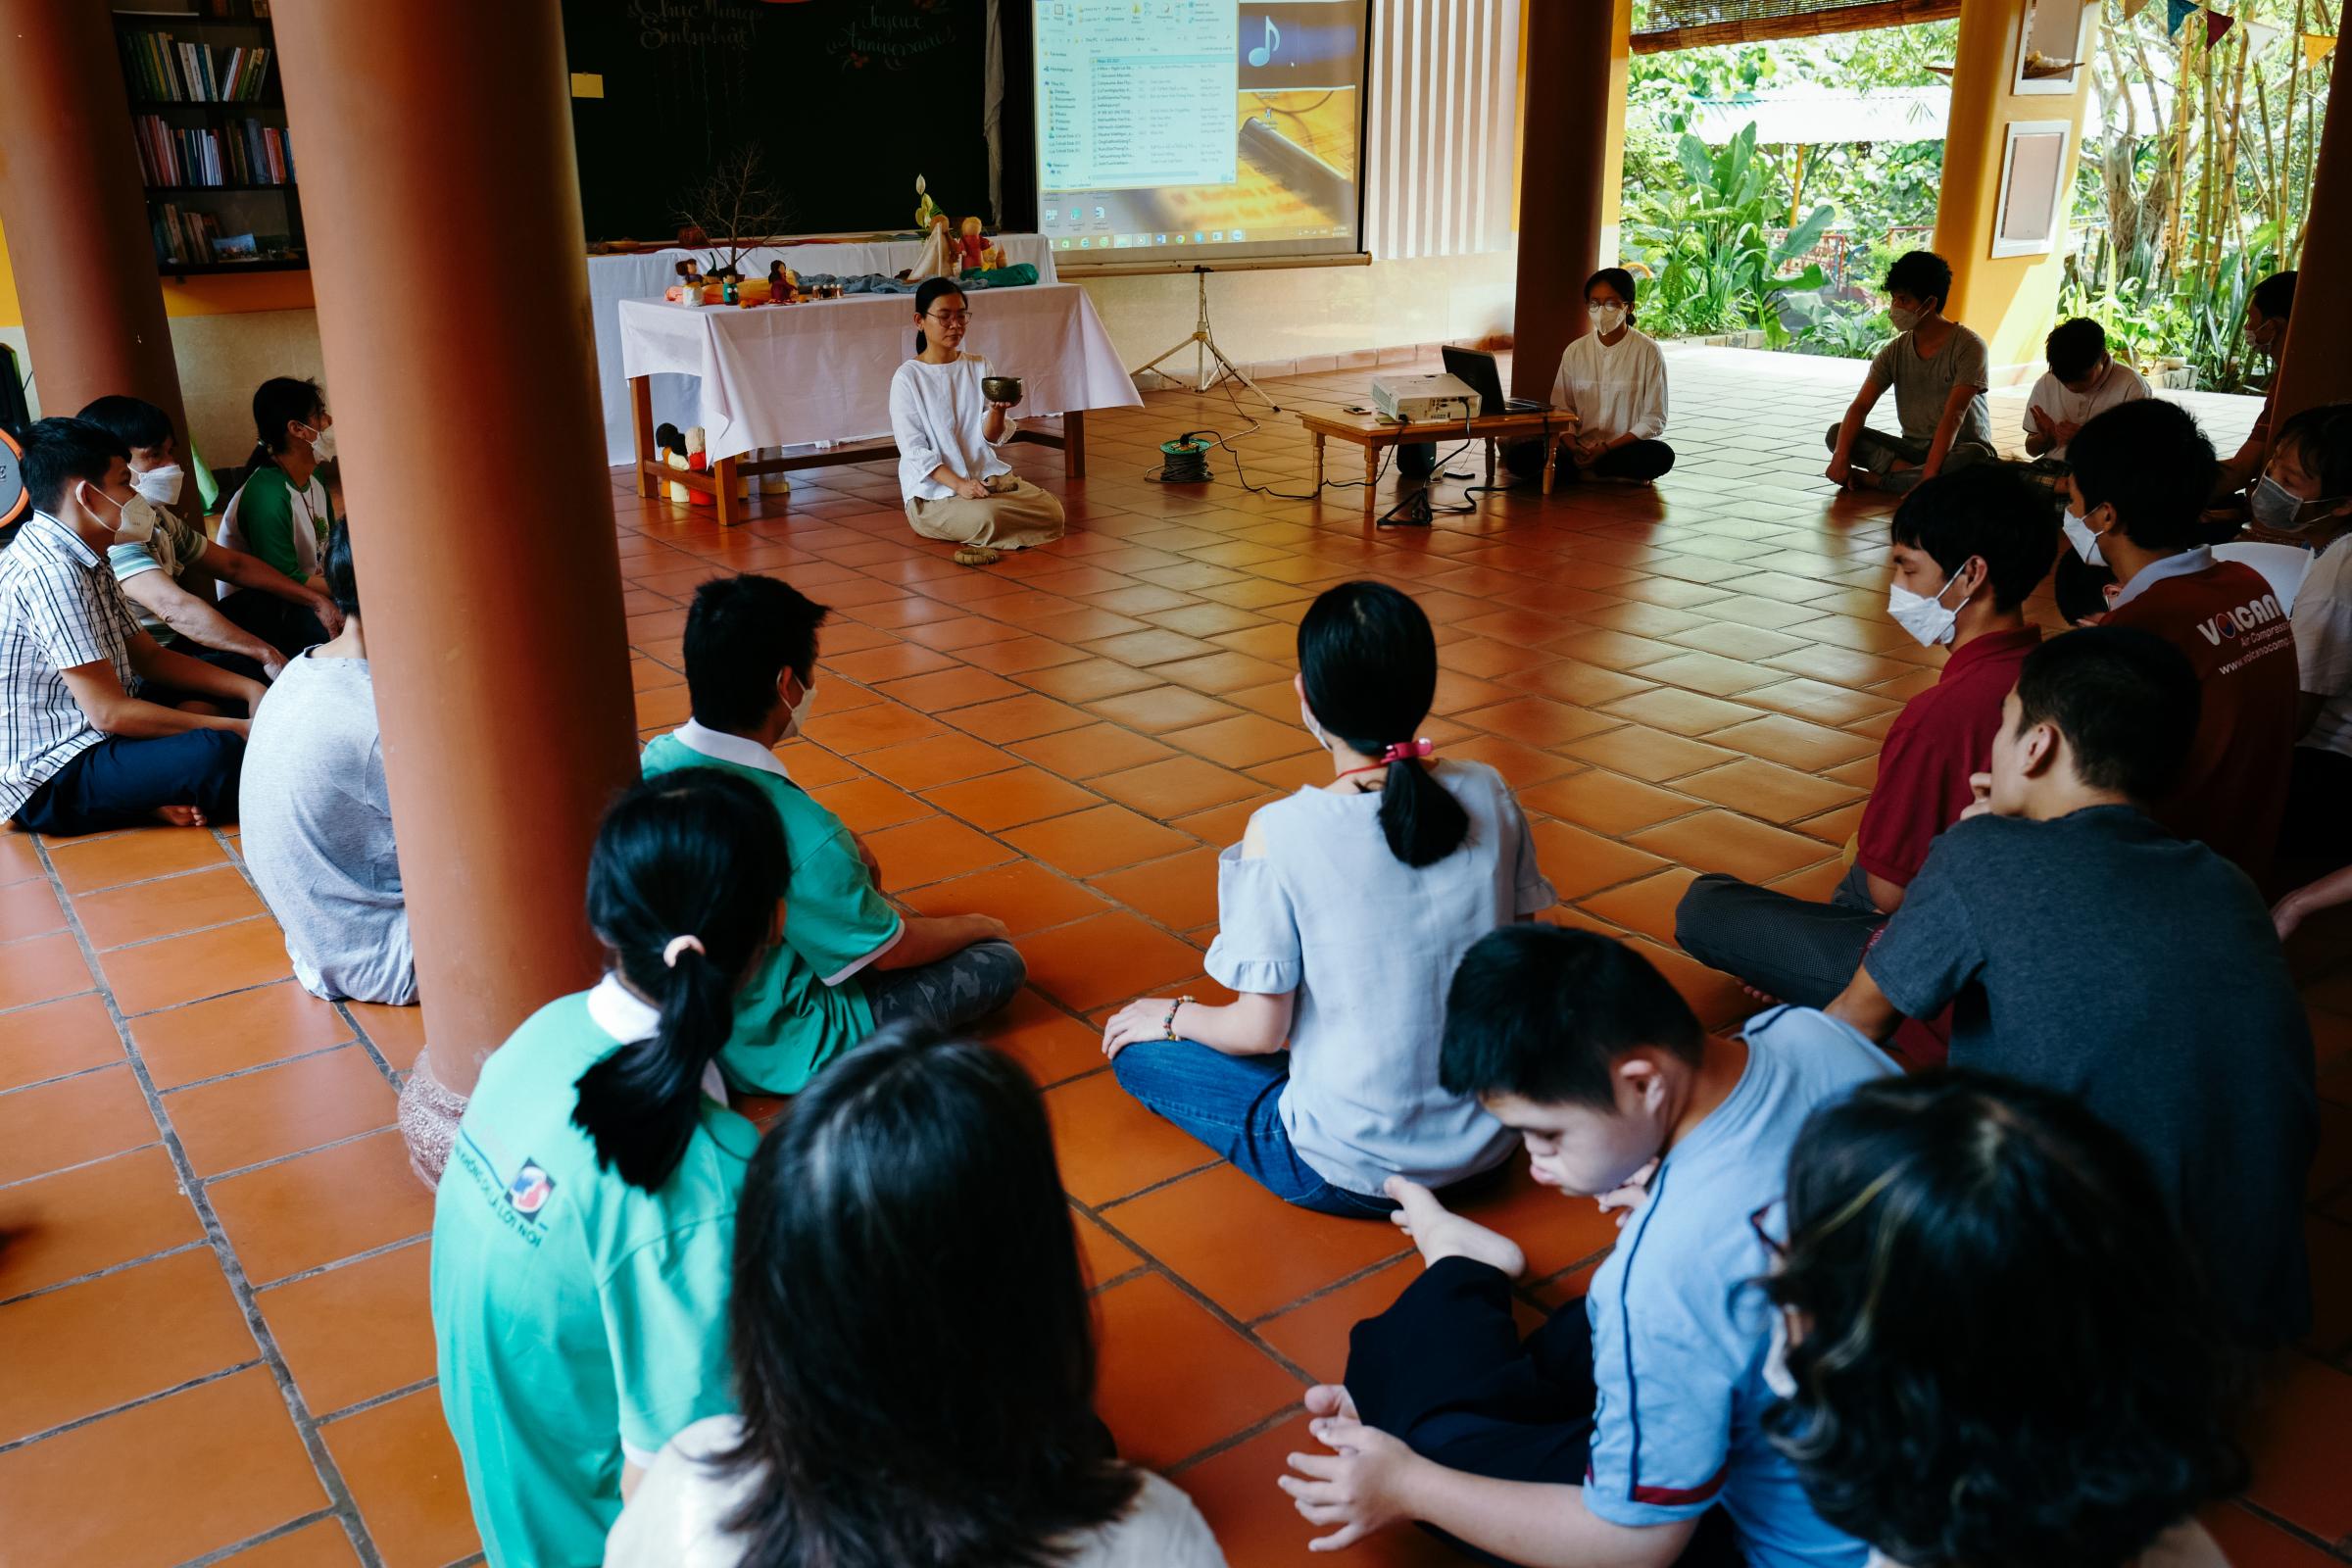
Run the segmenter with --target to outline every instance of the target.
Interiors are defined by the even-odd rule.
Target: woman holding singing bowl
[[[960,352],[971,315],[963,290],[948,277],[925,280],[914,296],[917,354],[894,373],[890,402],[893,430],[901,454],[900,478],[910,523],[918,534],[957,545],[956,562],[972,565],[995,564],[1001,550],[1024,548],[1059,539],[1065,527],[1059,500],[1014,474],[996,449],[1012,439],[1017,424],[1008,412],[1021,395],[1018,380],[995,376],[985,359]]]

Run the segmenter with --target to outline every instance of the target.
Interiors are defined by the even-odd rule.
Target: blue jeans
[[[1289,1080],[1289,1053],[1250,1056],[1228,1055],[1192,1041],[1145,1041],[1126,1046],[1113,1060],[1113,1071],[1120,1085],[1144,1105],[1187,1131],[1284,1201],[1319,1212],[1356,1218],[1386,1218],[1397,1205],[1384,1196],[1364,1195],[1330,1184],[1296,1152],[1280,1114],[1280,1097]]]

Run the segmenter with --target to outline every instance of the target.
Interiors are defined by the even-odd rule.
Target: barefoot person
[[[1396,1520],[1416,1519],[1468,1547],[1516,1564],[1666,1566],[1690,1547],[1702,1515],[1721,1505],[1743,1559],[1756,1568],[1863,1568],[1865,1546],[1822,1521],[1758,1425],[1772,1398],[1761,1378],[1773,1318],[1758,1282],[1772,1258],[1754,1219],[1758,1200],[1777,1192],[1805,1118],[1892,1065],[1856,1033],[1809,1009],[1780,1008],[1750,1020],[1741,1038],[1709,1037],[1664,976],[1620,943],[1575,929],[1526,924],[1489,934],[1465,957],[1451,984],[1441,1068],[1448,1090],[1473,1095],[1524,1140],[1538,1184],[1633,1207],[1582,1303],[1570,1303],[1523,1342],[1512,1317],[1511,1285],[1525,1261],[1510,1240],[1446,1211],[1427,1190],[1398,1179],[1389,1186],[1427,1268],[1387,1312],[1353,1329],[1345,1384],[1309,1391],[1314,1437],[1332,1452],[1293,1454],[1281,1484],[1333,1551]]]
[[[260,682],[167,650],[139,626],[107,563],[113,545],[145,541],[155,530],[155,510],[132,484],[127,444],[99,425],[78,419],[49,418],[32,425],[24,444],[24,480],[35,511],[0,558],[0,815],[43,834],[80,834],[161,820],[180,826],[234,821],[247,721],[223,710],[251,711],[268,689]],[[179,708],[148,699],[166,689],[186,701]]]
[[[1027,548],[1062,537],[1064,514],[1057,499],[1014,474],[997,450],[1016,433],[1009,403],[991,401],[982,384],[995,373],[984,358],[959,352],[969,325],[970,306],[961,288],[950,279],[936,276],[923,283],[914,296],[917,355],[894,372],[890,400],[893,433],[900,452],[900,479],[910,524],[919,535],[959,545],[956,560],[966,564],[993,564],[1000,550]]]

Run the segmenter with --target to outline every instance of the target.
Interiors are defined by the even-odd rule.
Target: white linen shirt
[[[2052,373],[2045,370],[2032,389],[2022,424],[2028,436],[2040,431],[2033,414],[2038,409],[2055,424],[2086,424],[2093,416],[2126,403],[2145,399],[2152,395],[2147,383],[2132,367],[2112,360],[2104,376],[2086,393],[2072,392]],[[2056,443],[2042,456],[2062,461],[2066,451],[2066,443]]]
[[[1663,355],[1654,339],[1630,326],[1615,346],[1602,345],[1600,333],[1592,330],[1572,341],[1564,350],[1549,399],[1554,407],[1578,414],[1581,434],[1613,438],[1629,433],[1640,439],[1657,439],[1666,427],[1668,409],[1667,373]]]
[[[2324,699],[2319,714],[2300,744],[2352,756],[2352,533],[2331,541],[2316,558],[2296,593],[2291,617],[2299,667],[2299,688]]]
[[[893,432],[901,454],[900,474],[904,500],[955,500],[956,493],[931,476],[943,464],[959,476],[984,480],[1012,471],[983,434],[989,406],[981,388],[982,378],[995,373],[983,358],[967,354],[947,365],[931,365],[916,359],[904,362],[894,374],[889,398]],[[1011,438],[1017,424],[1008,414],[999,444]]]

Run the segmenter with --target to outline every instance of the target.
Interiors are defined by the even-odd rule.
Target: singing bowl
[[[982,379],[982,388],[984,395],[990,402],[1008,405],[1017,404],[1023,396],[1022,378],[1009,376],[989,376]]]

